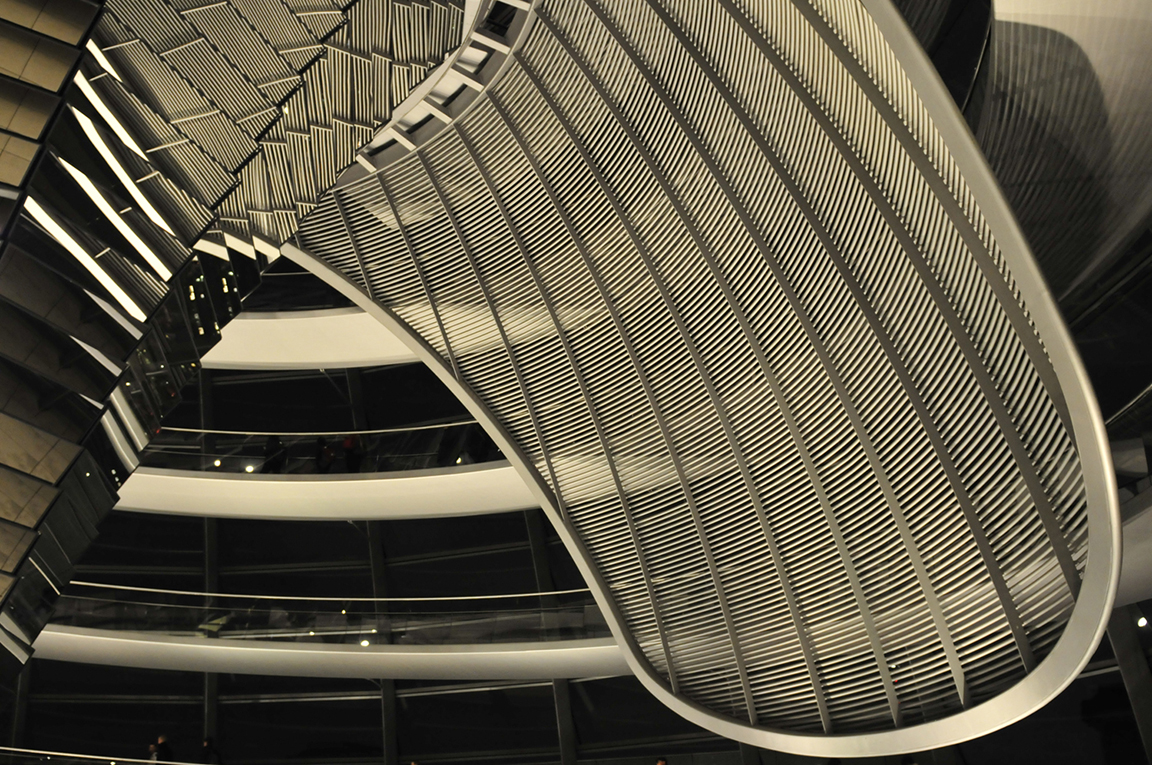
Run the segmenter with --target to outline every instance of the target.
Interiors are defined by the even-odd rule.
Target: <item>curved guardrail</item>
[[[473,419],[372,430],[324,432],[255,432],[162,427],[139,458],[143,467],[247,474],[302,474],[375,473],[416,470],[504,460],[503,456]]]
[[[202,593],[73,581],[61,597],[52,616],[52,624],[91,629],[157,633],[183,637],[198,636],[229,640],[264,640],[353,645],[418,645],[477,644],[601,638],[611,635],[588,589],[457,598],[331,598]]]

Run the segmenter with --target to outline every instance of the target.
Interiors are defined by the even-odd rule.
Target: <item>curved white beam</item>
[[[34,645],[37,658],[116,666],[167,670],[309,677],[444,680],[533,680],[630,675],[622,653],[612,638],[524,643],[501,643],[477,645],[374,645],[370,646],[178,637],[153,633],[83,628],[51,624],[41,632]]]
[[[312,475],[274,475],[215,473],[139,467],[119,489],[118,510],[197,516],[283,520],[384,520],[475,515],[521,510],[540,506],[509,463],[502,461],[475,465],[389,473]]]
[[[418,360],[402,341],[358,307],[305,311],[275,312],[242,312],[221,329],[221,340],[202,359],[202,367],[210,369],[338,369],[410,363]]]

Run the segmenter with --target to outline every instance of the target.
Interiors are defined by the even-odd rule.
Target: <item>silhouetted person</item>
[[[159,761],[165,761],[170,762],[174,760],[173,752],[171,747],[168,742],[168,738],[166,734],[162,734],[158,736],[156,744],[154,745],[155,749],[153,759]]]
[[[316,444],[316,453],[315,464],[316,472],[325,474],[329,472],[336,456],[335,450],[327,443],[326,439],[318,436]]]
[[[363,456],[363,452],[361,440],[359,436],[354,434],[346,437],[343,443],[344,459],[347,473],[359,473]]]
[[[265,461],[260,473],[282,473],[285,466],[287,458],[286,450],[280,440],[277,436],[268,436],[265,449]]]
[[[221,754],[215,745],[212,737],[204,737],[202,749],[202,757],[201,761],[207,765],[223,765],[223,760]]]

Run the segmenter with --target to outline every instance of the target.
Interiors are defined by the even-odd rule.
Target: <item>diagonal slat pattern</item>
[[[211,237],[227,234],[245,241],[260,240],[272,249],[291,236],[302,218],[390,117],[395,106],[462,38],[463,11],[458,3],[439,0],[360,0],[342,8],[327,0],[200,2],[196,0],[128,0],[109,4],[95,30],[94,41],[115,70],[114,76],[91,67],[92,82],[118,116],[145,142],[144,150],[201,203],[220,215]]]

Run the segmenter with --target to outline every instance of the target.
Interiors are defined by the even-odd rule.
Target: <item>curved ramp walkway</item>
[[[121,486],[116,510],[197,516],[294,520],[391,520],[488,514],[539,507],[539,503],[510,464],[504,461],[392,473],[272,475],[210,472],[140,467]]]
[[[155,669],[301,676],[418,679],[545,679],[611,675],[627,673],[627,665],[588,589],[444,598],[321,598],[166,590],[89,582],[72,582],[61,600],[52,624],[41,633],[34,646],[40,658]]]
[[[330,369],[378,366],[411,363],[419,360],[403,341],[358,307],[282,312],[242,312],[223,328],[221,341],[206,354],[202,361],[204,368],[215,369],[271,370],[278,369]]]
[[[189,671],[315,677],[470,680],[547,679],[622,675],[631,673],[613,638],[578,639],[545,643],[505,643],[474,645],[359,645],[222,640],[162,635],[151,633],[52,625],[45,628],[34,644],[37,658],[128,667]]]

